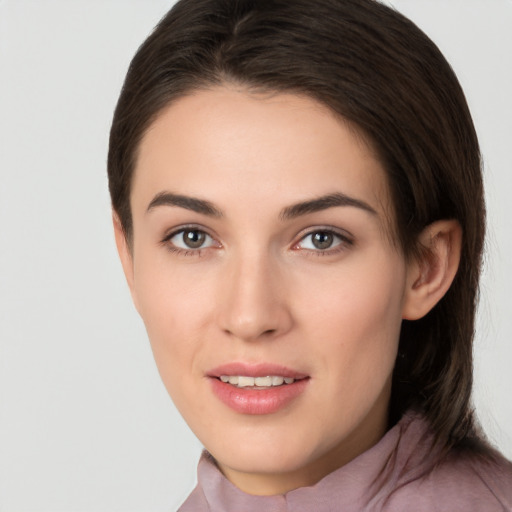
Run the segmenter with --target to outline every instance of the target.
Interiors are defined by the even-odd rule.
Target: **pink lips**
[[[236,412],[243,414],[259,415],[275,413],[286,406],[305,391],[309,381],[308,376],[304,374],[279,365],[269,364],[260,364],[231,363],[217,367],[208,373],[213,392],[222,402]],[[240,375],[254,377],[277,376],[294,378],[295,382],[265,389],[239,388],[220,380],[221,375],[235,376]]]

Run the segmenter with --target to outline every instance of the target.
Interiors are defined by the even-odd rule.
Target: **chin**
[[[213,446],[211,451],[206,445],[207,449],[219,463],[239,472],[248,473],[273,474],[294,472],[308,465],[315,457],[316,449],[305,445],[304,439],[288,439],[284,437],[273,441],[267,440],[259,441],[249,435],[244,436],[244,440],[239,442],[226,440],[230,446]]]

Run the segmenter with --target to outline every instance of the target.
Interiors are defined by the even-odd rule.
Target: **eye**
[[[215,243],[212,237],[203,231],[198,229],[184,229],[173,233],[164,241],[168,242],[177,249],[190,250],[198,250],[213,246]]]
[[[295,247],[308,250],[317,251],[327,251],[336,248],[342,244],[351,244],[351,241],[346,237],[331,230],[324,229],[326,230],[319,230],[311,232],[304,236]]]

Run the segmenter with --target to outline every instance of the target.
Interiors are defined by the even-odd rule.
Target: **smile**
[[[272,387],[282,386],[284,384],[288,385],[294,383],[295,379],[290,377],[276,376],[253,377],[249,376],[237,375],[235,376],[221,375],[220,380],[225,383],[228,383],[239,388],[245,388],[250,387],[254,389],[266,389]]]
[[[305,393],[310,384],[311,379],[309,375],[288,367],[271,363],[262,363],[254,364],[239,362],[232,362],[218,367],[209,371],[206,375],[210,383],[210,388],[214,396],[230,409],[237,413],[247,415],[263,415],[276,413],[283,409],[290,407]]]

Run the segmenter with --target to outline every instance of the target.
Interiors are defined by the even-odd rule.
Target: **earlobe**
[[[408,320],[416,320],[424,316],[438,303],[448,290],[452,283],[459,265],[462,239],[462,230],[460,224],[455,220],[441,220],[427,226],[421,234],[418,240],[420,247],[424,248],[420,256],[409,263],[408,270],[402,317]]]
[[[132,299],[137,309],[137,305],[134,290],[134,264],[132,251],[126,238],[126,235],[123,229],[122,224],[116,212],[113,212],[113,223],[116,246],[119,255],[126,280],[129,287]]]

